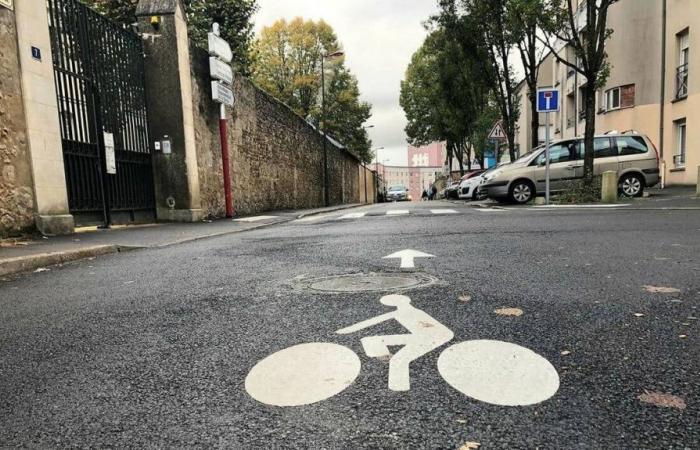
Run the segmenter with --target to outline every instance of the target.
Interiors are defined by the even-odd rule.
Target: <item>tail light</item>
[[[660,166],[660,155],[658,150],[655,144],[649,138],[649,141],[651,144],[655,152],[657,162],[657,166]]]

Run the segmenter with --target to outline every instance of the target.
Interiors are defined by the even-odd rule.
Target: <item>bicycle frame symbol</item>
[[[452,345],[442,352],[437,363],[438,372],[449,385],[469,397],[492,404],[507,406],[521,406],[539,403],[553,396],[559,389],[559,377],[556,370],[548,360],[529,349],[512,343],[490,340],[471,340]],[[344,346],[328,343],[310,343],[293,346],[275,353],[257,363],[250,371],[245,381],[246,391],[255,399],[262,403],[277,406],[297,406],[315,403],[337,395],[351,385],[360,373],[361,363],[356,353]],[[380,300],[382,304],[396,308],[392,311],[336,331],[340,335],[355,333],[390,320],[395,320],[407,330],[408,334],[362,337],[361,343],[366,355],[371,358],[389,358],[388,388],[394,391],[410,391],[410,363],[451,341],[455,335],[452,331],[424,311],[412,306],[410,298],[400,295],[387,295]],[[402,346],[393,356],[389,347]]]

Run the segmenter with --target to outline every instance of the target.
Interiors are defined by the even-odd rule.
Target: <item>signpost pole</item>
[[[219,126],[222,157],[224,191],[226,214],[226,218],[233,218],[234,214],[230,167],[230,161],[227,134],[226,104],[233,105],[233,94],[228,85],[232,85],[233,77],[229,64],[232,56],[229,45],[220,38],[220,29],[218,23],[214,23],[209,38],[209,51],[211,56],[210,61],[210,73],[213,79],[212,90],[213,99],[220,103],[220,109]]]
[[[545,204],[548,205],[550,204],[550,132],[549,111],[545,115],[546,126],[545,139],[545,157],[546,161],[545,178]]]
[[[500,140],[496,139],[495,141],[494,158],[494,163],[493,167],[497,167],[498,165],[499,148],[500,144]]]
[[[227,131],[226,108],[224,104],[220,104],[220,115],[219,126],[222,156],[223,174],[223,179],[225,199],[226,215],[227,218],[233,218],[234,214],[232,192],[230,170],[230,163],[228,142],[227,135]]]

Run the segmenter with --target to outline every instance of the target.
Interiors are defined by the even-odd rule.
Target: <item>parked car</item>
[[[410,196],[406,187],[402,185],[397,185],[389,187],[386,196],[388,201],[410,201]]]
[[[458,191],[460,182],[458,181],[450,181],[447,186],[443,192],[443,198],[448,199],[458,199]]]
[[[471,174],[466,175],[463,177],[458,189],[459,199],[468,200],[477,200],[480,198],[479,189],[484,180],[484,175],[488,173],[489,171],[478,170]]]
[[[594,143],[594,174],[599,175],[606,171],[617,171],[619,178],[619,189],[623,195],[631,197],[641,197],[645,188],[652,187],[659,183],[660,176],[658,151],[648,137],[634,133],[617,133],[606,135],[596,136]],[[479,192],[488,197],[501,201],[505,200],[521,204],[531,201],[534,197],[545,193],[545,147],[539,147],[511,163],[500,167],[485,176]],[[556,141],[550,145],[550,186],[551,192],[561,191],[565,186],[565,182],[583,177],[583,168],[584,144],[582,138]]]

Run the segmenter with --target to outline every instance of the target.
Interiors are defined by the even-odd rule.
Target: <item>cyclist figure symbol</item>
[[[531,350],[513,343],[491,340],[471,340],[452,345],[440,354],[437,364],[438,372],[447,383],[461,393],[477,400],[504,406],[532,405],[547,400],[559,390],[559,377],[556,370],[548,360]],[[342,345],[316,342],[296,345],[279,351],[258,362],[250,371],[245,381],[245,388],[250,396],[262,403],[277,406],[296,406],[312,404],[337,395],[350,386],[361,372],[361,361],[355,352]],[[355,333],[394,319],[407,330],[409,334],[371,336],[362,338],[361,343],[366,355],[372,358],[389,357],[388,388],[394,391],[408,391],[410,387],[410,363],[451,341],[455,335],[452,331],[425,312],[411,305],[410,298],[400,295],[389,295],[381,298],[381,303],[395,308],[395,310],[341,329],[335,332],[342,335]],[[392,356],[388,348],[400,345],[400,350]]]
[[[335,333],[342,334],[354,333],[390,320],[395,320],[411,333],[408,334],[364,337],[360,340],[367,356],[371,358],[391,357],[389,364],[388,387],[394,391],[408,391],[410,387],[410,363],[435,349],[440,347],[453,339],[454,333],[425,312],[412,306],[410,298],[402,295],[391,295],[381,298],[381,303],[388,306],[395,306],[396,310],[339,330]],[[389,350],[389,346],[404,346],[393,357]]]

